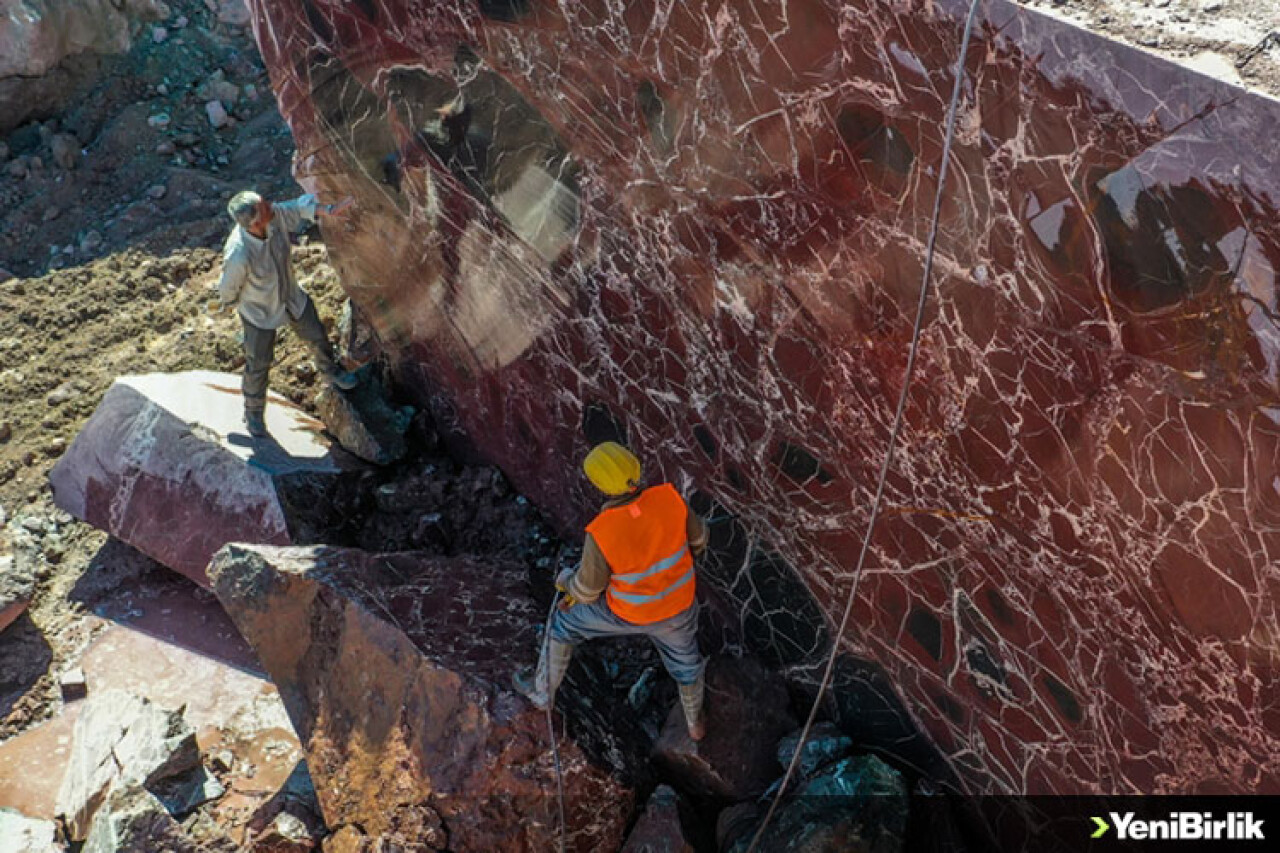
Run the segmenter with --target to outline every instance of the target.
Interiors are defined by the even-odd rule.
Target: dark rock
[[[734,804],[722,810],[717,817],[716,828],[717,850],[728,851],[730,846],[746,838],[748,843],[768,809],[754,802]]]
[[[908,801],[906,786],[900,774],[875,756],[858,756],[844,759],[821,770],[787,794],[760,839],[758,849],[779,853],[897,853],[902,850],[907,827]],[[741,853],[747,849],[767,811],[763,806],[749,805],[722,813],[717,830],[721,851]]]
[[[243,27],[249,25],[252,19],[252,14],[244,0],[206,0],[206,4],[214,11],[218,22],[225,25]]]
[[[31,116],[54,114],[83,83],[95,78],[100,65],[98,56],[123,53],[129,49],[132,35],[143,21],[158,20],[169,14],[165,4],[156,0],[131,0],[127,2],[30,3],[0,17],[0,133],[6,133]]]
[[[664,785],[658,787],[651,796],[643,814],[628,837],[620,853],[693,853],[694,847],[685,836],[680,820],[679,809],[679,798],[674,789]]]
[[[419,844],[417,849],[546,850],[557,844],[556,783],[550,760],[545,717],[508,687],[515,662],[531,656],[542,615],[525,593],[527,571],[520,565],[404,554],[374,554],[338,548],[277,548],[230,544],[216,555],[209,568],[216,594],[277,685],[302,742],[326,823],[332,827],[359,826],[357,834],[344,833],[356,851],[361,835],[382,844]],[[572,739],[559,742],[568,807],[569,850],[617,849],[634,806],[632,793],[603,755],[592,759]],[[603,717],[593,724],[609,728]]]
[[[59,680],[59,687],[64,703],[82,699],[87,696],[87,684],[83,670],[77,667],[63,673]]]
[[[75,168],[81,156],[79,139],[70,134],[61,133],[53,136],[49,143],[52,160],[56,165],[65,170],[71,170]]]
[[[234,755],[230,750],[222,749],[209,756],[209,764],[215,771],[222,772],[226,772],[231,770],[235,763],[235,759]]]
[[[368,366],[357,372],[358,384],[355,388],[344,391],[331,386],[324,389],[316,396],[316,408],[327,429],[344,449],[364,460],[384,465],[402,458],[408,451],[404,437],[412,416],[412,410],[406,412],[394,409],[388,403],[385,389],[374,373],[372,367]]]
[[[337,458],[317,435],[317,423],[291,404],[272,394],[266,411],[271,440],[251,440],[243,426],[239,376],[197,371],[178,374],[158,374],[118,378],[72,445],[49,474],[57,506],[110,533],[157,560],[204,585],[207,561],[220,546],[231,541],[279,544],[311,540],[318,528],[328,529],[325,503],[316,497],[331,491],[344,471],[353,470],[351,461]]]
[[[211,126],[216,129],[219,129],[227,126],[230,120],[226,110],[220,100],[210,100],[204,106],[207,118]]]
[[[346,300],[339,318],[337,335],[341,350],[350,360],[360,364],[369,363],[377,354],[377,340],[372,326],[364,315],[350,300]]]
[[[190,837],[156,797],[143,788],[134,787],[113,790],[97,810],[80,853],[150,853],[155,850],[170,853],[204,853],[200,844]]]
[[[309,827],[300,819],[286,812],[280,812],[263,831],[255,837],[252,848],[255,853],[305,853],[316,848],[319,843]]]
[[[853,740],[842,732],[835,724],[828,722],[818,722],[811,729],[797,766],[797,770],[801,779],[810,776],[819,768],[851,753],[854,745]],[[799,741],[802,730],[797,730],[781,740],[778,745],[777,760],[785,769],[791,761]]]
[[[275,795],[258,809],[248,823],[248,830],[255,839],[252,846],[254,851],[273,851],[277,853],[289,853],[318,846],[318,839],[327,832],[313,785],[305,761],[299,761],[285,783]]]
[[[652,755],[663,776],[677,788],[690,795],[732,801],[746,799],[763,793],[780,772],[775,752],[778,740],[797,725],[789,709],[789,696],[783,679],[753,659],[716,657],[708,664],[706,701],[707,735],[699,744],[689,739],[683,712],[679,705],[673,708]]]
[[[153,784],[149,789],[164,806],[169,813],[179,818],[188,814],[201,805],[222,796],[226,792],[219,781],[208,773],[203,766],[197,765],[184,773],[161,780]]]

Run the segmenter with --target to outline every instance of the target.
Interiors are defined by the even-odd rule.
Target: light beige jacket
[[[218,299],[223,306],[237,305],[241,318],[259,329],[275,329],[285,324],[288,318],[298,319],[306,305],[307,296],[295,280],[290,263],[291,244],[288,233],[298,230],[304,221],[315,221],[316,200],[314,195],[304,195],[294,200],[272,204],[274,215],[264,239],[259,239],[237,224],[225,243],[222,275],[218,288]]]

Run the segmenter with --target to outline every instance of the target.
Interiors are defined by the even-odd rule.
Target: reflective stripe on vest
[[[626,584],[633,584],[647,577],[676,565],[689,549],[685,544],[676,553],[657,562],[643,571],[627,574],[614,574],[613,579]]]
[[[605,509],[586,527],[612,571],[605,597],[612,611],[621,618],[635,624],[650,624],[673,616],[692,606],[696,593],[693,560],[688,548],[687,531],[688,507],[669,483],[645,490],[634,500],[622,506]]]
[[[671,594],[694,578],[694,569],[690,568],[683,576],[660,592],[652,595],[638,595],[612,590],[613,596],[633,604],[642,604],[658,600]]]

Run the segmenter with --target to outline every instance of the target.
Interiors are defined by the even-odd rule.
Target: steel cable
[[[979,0],[971,0],[963,34],[956,70],[954,87],[948,112],[939,177],[926,251],[922,282],[909,353],[887,449],[879,474],[875,497],[840,624],[833,642],[818,691],[781,783],[762,822],[751,839],[746,853],[754,853],[765,831],[771,822],[792,778],[826,692],[829,687],[841,641],[847,629],[860,578],[881,506],[887,478],[902,425],[908,392],[918,350],[931,282],[931,275],[942,200],[945,187],[967,52]]]

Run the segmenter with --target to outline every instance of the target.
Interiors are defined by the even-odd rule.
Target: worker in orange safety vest
[[[643,489],[641,463],[628,449],[611,441],[594,447],[582,463],[587,477],[608,499],[600,513],[588,525],[580,566],[563,570],[556,583],[565,596],[550,622],[549,635],[535,670],[517,673],[514,686],[542,710],[551,706],[576,644],[591,638],[642,634],[651,637],[668,672],[676,679],[690,737],[695,741],[704,738],[706,728],[703,711],[705,662],[698,648],[694,556],[706,548],[707,527],[669,483]]]

